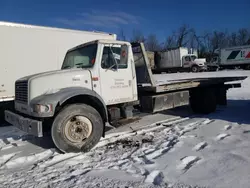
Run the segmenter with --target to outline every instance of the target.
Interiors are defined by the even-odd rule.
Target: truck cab
[[[103,40],[98,40],[100,41],[96,41],[82,45],[68,51],[65,57],[64,61],[62,65],[62,70],[73,69],[83,69],[82,74],[76,75],[72,79],[73,84],[76,86],[82,86],[81,82],[85,82],[88,86],[87,88],[91,90],[102,97],[106,105],[110,105],[120,103],[133,101],[137,100],[137,87],[136,83],[135,70],[133,62],[133,54],[131,50],[131,46],[129,43],[123,42]],[[84,75],[89,75],[85,79]]]
[[[90,134],[97,138],[101,137],[104,133],[104,126],[108,119],[113,119],[117,116],[111,114],[121,114],[120,109],[121,105],[132,103],[138,101],[137,88],[137,83],[132,49],[130,43],[121,41],[111,40],[98,40],[89,42],[71,49],[66,53],[61,70],[46,72],[28,76],[17,80],[15,84],[15,108],[18,114],[9,111],[5,111],[5,119],[9,122],[16,125],[22,130],[39,137],[42,137],[45,129],[50,129],[51,118],[56,125],[63,124],[62,121],[66,122],[67,132],[62,127],[62,130],[56,126],[51,130],[54,140],[61,136],[67,138],[64,142],[59,142],[55,141],[56,146],[64,151],[72,151],[67,144],[67,139],[73,143],[75,150],[80,147],[82,151],[89,149],[91,144],[97,144],[94,142],[82,146],[78,145],[83,137],[86,139]],[[64,120],[58,113],[65,112],[64,116],[68,117],[68,114],[73,113],[74,118]],[[88,112],[87,118],[84,116],[75,116],[81,109],[84,113]],[[20,113],[33,118],[31,119],[21,116]],[[87,133],[83,135],[80,134],[84,129]],[[80,102],[86,105],[77,106]],[[96,122],[95,125],[89,122]],[[78,129],[78,133],[73,130]],[[70,109],[66,108],[70,105]],[[67,148],[63,147],[67,145]]]
[[[38,117],[43,116],[43,111],[38,111],[46,108],[34,108],[34,104],[37,100],[41,101],[41,96],[44,96],[56,93],[61,93],[57,101],[47,105],[52,116],[56,106],[59,99],[66,88],[79,88],[78,93],[81,89],[88,90],[95,96],[102,96],[102,102],[106,105],[128,102],[137,100],[137,89],[135,72],[135,68],[133,62],[133,54],[129,43],[110,40],[98,40],[75,47],[67,52],[63,62],[61,70],[46,72],[22,78],[16,81],[16,96],[15,105],[18,110],[24,113],[37,116]]]
[[[182,60],[183,68],[191,68],[191,71],[194,72],[198,72],[206,69],[205,63],[206,61],[206,59],[202,59],[196,58],[198,57],[194,54],[187,54],[182,57]]]

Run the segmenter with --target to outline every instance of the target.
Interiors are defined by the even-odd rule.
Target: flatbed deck
[[[231,81],[231,79],[236,79],[237,81],[239,77],[240,81],[242,77],[248,77],[247,72],[245,73],[241,71],[221,71],[219,72],[211,72],[193,73],[178,73],[160,74],[152,74],[152,77],[155,81],[155,83],[157,86],[162,85],[176,83],[180,82],[193,80],[208,79],[222,79],[227,81],[227,80]]]
[[[143,44],[139,43],[132,44],[134,54],[138,54],[135,56],[135,61],[137,81],[139,91],[147,91],[157,93],[167,92],[174,91],[178,91],[198,87],[209,85],[223,85],[229,82],[240,81],[245,79],[249,76],[239,71],[227,71],[213,72],[191,73],[180,73],[158,74],[153,74],[147,56],[145,49]],[[230,86],[231,87],[237,86],[240,87],[240,83],[235,84]]]

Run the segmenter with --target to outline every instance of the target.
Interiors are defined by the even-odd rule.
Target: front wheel
[[[102,135],[103,131],[103,122],[101,117],[99,113],[92,107],[88,105],[84,104],[73,104],[68,106],[67,106],[59,112],[54,121],[51,129],[52,137],[54,143],[58,149],[65,153],[70,152],[87,152],[96,145],[99,141]]]
[[[191,71],[194,72],[198,72],[199,71],[199,67],[197,65],[193,65],[191,68]]]

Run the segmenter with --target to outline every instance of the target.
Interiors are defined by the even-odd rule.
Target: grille
[[[26,81],[17,81],[15,84],[15,100],[18,101],[26,103],[28,102],[28,80],[24,80]]]

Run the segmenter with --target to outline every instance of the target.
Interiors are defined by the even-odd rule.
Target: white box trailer
[[[179,48],[177,49],[176,49],[160,53],[160,61],[157,65],[158,68],[170,68],[179,67],[183,67],[183,63],[182,58],[186,55],[188,55],[188,49],[186,48]]]
[[[197,72],[203,70],[205,70],[206,66],[205,65],[206,59],[198,59],[198,56],[195,54],[191,54],[188,52],[188,48],[181,47],[179,48],[178,48],[163,52],[156,52],[155,61],[155,72],[160,71],[169,71],[173,70],[177,71],[186,70],[184,71],[189,70],[193,72]]]
[[[213,62],[218,64],[221,68],[232,68],[239,67],[245,69],[250,69],[250,45],[246,45],[244,46],[239,46],[227,48],[220,49],[218,53],[218,56],[213,59]]]
[[[15,95],[15,81],[20,78],[28,75],[47,71],[60,69],[62,65],[64,57],[68,49],[86,42],[99,39],[109,39],[116,40],[116,35],[107,33],[73,30],[29,25],[6,22],[0,22],[0,54],[1,59],[0,64],[1,65],[0,72],[0,102],[13,100]]]

